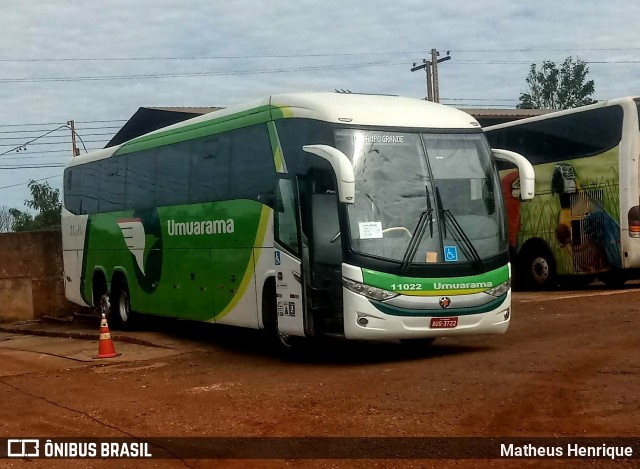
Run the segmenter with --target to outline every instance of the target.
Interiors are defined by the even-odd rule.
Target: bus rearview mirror
[[[352,164],[345,154],[339,150],[328,145],[306,145],[302,147],[304,151],[318,156],[328,161],[331,165],[336,177],[338,185],[338,193],[339,201],[345,203],[353,204],[355,196],[355,178]]]
[[[533,199],[535,192],[535,171],[532,165],[525,157],[518,153],[507,150],[499,149],[492,149],[492,151],[494,158],[509,162],[517,166],[519,172],[520,186],[520,200],[528,200]]]

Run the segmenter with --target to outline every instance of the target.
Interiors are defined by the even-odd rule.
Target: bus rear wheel
[[[110,317],[113,328],[126,329],[131,327],[133,323],[133,313],[131,310],[130,303],[129,290],[126,281],[122,280],[122,281],[117,282],[112,286],[111,297],[111,312]]]
[[[627,278],[625,274],[619,271],[612,271],[598,277],[600,281],[601,280],[607,287],[612,288],[619,288],[623,287],[627,280]]]
[[[554,257],[548,249],[536,246],[527,250],[521,257],[520,270],[520,279],[526,288],[534,290],[546,290],[555,286],[556,276],[556,265]]]

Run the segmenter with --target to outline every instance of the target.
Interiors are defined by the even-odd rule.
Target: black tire
[[[576,289],[578,290],[587,288],[595,279],[595,276],[586,274],[588,275],[578,275],[568,276],[560,280],[560,283],[563,288],[570,289]]]
[[[295,352],[297,352],[304,347],[305,343],[305,338],[297,336],[292,336],[287,334],[280,331],[278,327],[278,317],[276,314],[276,319],[275,336],[276,344],[281,353],[282,353],[286,356],[289,356]]]
[[[522,253],[520,257],[519,272],[519,279],[523,287],[532,290],[547,290],[556,286],[556,261],[549,249],[544,246],[539,245],[531,246]]]
[[[429,349],[436,339],[437,338],[422,338],[418,339],[401,339],[400,342],[403,347],[409,350],[414,351],[423,351]]]
[[[112,328],[119,329],[130,329],[134,322],[134,314],[131,310],[130,303],[130,299],[128,286],[125,280],[121,280],[116,282],[112,285],[110,303],[111,301],[111,310],[109,318],[109,323]]]
[[[278,354],[286,358],[290,358],[304,347],[306,342],[305,338],[296,336],[290,336],[281,332],[278,327],[277,301],[275,287],[275,282],[268,282],[264,286],[262,302],[263,314],[263,322],[264,328],[269,338],[269,342],[274,348]]]
[[[608,288],[622,288],[628,279],[625,274],[621,271],[611,271],[605,274],[599,276],[599,280],[603,282]]]

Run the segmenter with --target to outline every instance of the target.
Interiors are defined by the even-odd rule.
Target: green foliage
[[[47,182],[41,183],[31,180],[28,185],[32,196],[31,200],[26,200],[25,203],[28,207],[36,211],[35,215],[13,208],[8,211],[13,218],[13,231],[32,231],[57,228],[61,226],[61,206],[59,190],[51,187]]]
[[[529,74],[526,79],[529,92],[521,94],[517,108],[522,109],[568,109],[597,102],[589,97],[595,92],[594,80],[585,81],[589,70],[585,62],[579,59],[574,62],[572,57],[567,57],[559,68],[554,62],[544,61],[540,68],[535,64],[531,64]]]

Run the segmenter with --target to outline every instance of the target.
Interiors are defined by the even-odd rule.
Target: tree
[[[11,214],[9,209],[5,206],[0,207],[0,233],[10,232],[13,230],[14,220],[13,216]]]
[[[519,98],[520,102],[516,107],[520,109],[568,109],[597,102],[589,97],[595,92],[594,80],[585,81],[589,70],[585,62],[579,59],[574,62],[571,56],[565,59],[559,69],[554,62],[544,61],[540,68],[535,64],[531,64],[529,74],[526,79],[529,92],[521,94]]]
[[[13,231],[31,231],[56,228],[61,226],[61,203],[59,199],[59,189],[52,188],[47,182],[41,184],[32,179],[28,185],[32,196],[31,200],[26,200],[25,203],[28,207],[36,211],[35,215],[13,208],[8,210],[13,218]]]

